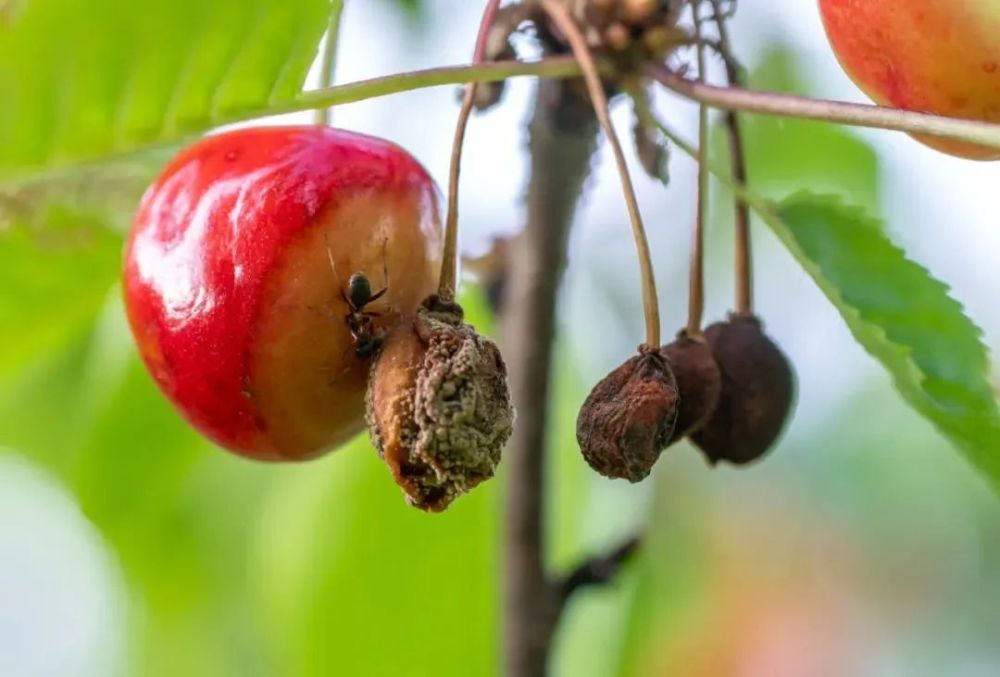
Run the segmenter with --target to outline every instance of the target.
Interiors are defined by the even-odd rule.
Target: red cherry
[[[441,235],[437,189],[424,168],[402,148],[375,138],[317,126],[246,128],[205,138],[181,153],[169,164],[143,198],[125,254],[124,293],[128,317],[143,360],[160,388],[192,425],[215,442],[239,454],[259,459],[306,459],[348,440],[363,427],[365,381],[371,358],[359,354],[346,322],[348,279],[357,271],[367,276],[374,293],[386,286],[387,292],[364,309],[380,314],[372,320],[375,333],[388,331],[435,289],[440,259]]]

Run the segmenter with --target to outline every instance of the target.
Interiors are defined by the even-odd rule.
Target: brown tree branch
[[[546,576],[544,557],[545,477],[544,457],[549,407],[551,357],[556,328],[556,304],[558,288],[565,265],[568,234],[595,147],[598,125],[589,102],[576,83],[549,80],[540,82],[528,131],[531,175],[527,193],[527,222],[524,232],[511,243],[502,327],[504,350],[509,370],[512,396],[519,415],[505,461],[506,474],[504,654],[505,674],[511,677],[542,677],[546,672],[549,651],[561,604],[559,589]]]

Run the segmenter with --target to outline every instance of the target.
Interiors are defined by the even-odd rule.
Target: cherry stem
[[[308,91],[299,94],[292,102],[270,106],[266,110],[254,111],[221,118],[220,124],[237,121],[266,114],[281,114],[361,101],[382,96],[442,85],[462,85],[495,82],[518,76],[531,76],[543,78],[566,78],[579,77],[582,71],[574,58],[566,56],[555,56],[532,62],[508,60],[471,65],[465,64],[439,67],[396,73]]]
[[[475,101],[477,82],[471,82],[466,87],[456,126],[452,148],[449,176],[447,211],[445,223],[445,238],[442,256],[442,265],[439,282],[438,297],[449,303],[454,302],[457,282],[458,255],[458,205],[460,168],[465,135],[469,118]],[[488,0],[481,19],[473,56],[473,64],[478,65],[483,61],[489,32],[495,20],[501,0]]]
[[[889,130],[920,134],[961,141],[1000,149],[1000,125],[973,120],[941,116],[867,104],[858,104],[747,89],[733,86],[721,87],[690,80],[661,65],[651,65],[646,70],[646,74],[666,87],[687,98],[716,108]]]
[[[734,196],[735,212],[735,310],[738,315],[751,315],[753,311],[753,271],[749,205],[738,196]],[[728,85],[742,88],[744,84],[739,67],[733,56],[732,46],[725,14],[722,9],[720,0],[710,0],[714,11],[714,18],[719,36],[719,50],[725,65]],[[746,161],[740,121],[737,113],[730,109],[725,116],[730,149],[730,160],[733,179],[742,185],[747,183]]]
[[[323,52],[321,58],[321,68],[319,80],[321,87],[329,87],[333,84],[335,73],[341,21],[345,0],[341,0],[332,4]],[[331,106],[325,106],[314,110],[314,124],[323,126],[327,126],[331,123],[332,111]]]
[[[576,23],[565,7],[556,0],[541,0],[541,6],[568,42],[575,57],[580,65],[597,118],[607,137],[614,153],[632,229],[639,260],[646,328],[646,346],[656,348],[660,346],[660,321],[655,280],[650,252],[635,193],[623,150],[610,118],[608,103],[597,66]]]
[[[708,136],[709,130],[708,107],[703,104],[699,106],[699,135],[698,178],[695,225],[692,237],[689,288],[688,317],[686,332],[689,337],[697,337],[701,335],[701,326],[704,309],[704,225],[706,216],[709,186],[709,175],[706,165],[708,154]],[[707,78],[705,46],[699,43],[696,48],[699,80],[704,82]],[[699,11],[701,4],[700,0],[693,7],[693,17],[696,35],[700,38],[702,34],[702,22]]]

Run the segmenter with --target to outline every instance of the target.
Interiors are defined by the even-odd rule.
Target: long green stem
[[[534,62],[502,61],[471,65],[448,66],[395,74],[304,92],[289,103],[270,106],[266,110],[243,114],[237,113],[217,124],[233,122],[264,114],[270,115],[309,110],[319,107],[344,104],[434,86],[494,82],[517,76],[532,76],[546,78],[558,78],[579,77],[581,69],[571,57],[551,57]]]
[[[504,459],[505,469],[503,673],[509,677],[545,677],[547,664],[561,604],[556,583],[546,573],[548,487],[546,450],[551,424],[552,359],[558,330],[556,311],[558,292],[566,264],[568,236],[581,194],[591,171],[599,128],[590,104],[576,82],[540,81],[526,133],[530,176],[525,197],[525,227],[512,241],[505,257],[506,279],[501,312],[502,344],[509,371],[511,395],[519,416]]]
[[[335,73],[341,21],[343,11],[346,0],[334,0],[331,6],[331,11],[321,61],[321,69],[319,82],[321,87],[328,87],[333,84]],[[314,122],[318,125],[328,126],[331,121],[331,107],[318,108],[314,113]]]
[[[647,75],[685,97],[717,108],[828,122],[921,134],[967,142],[1000,149],[1000,125],[972,120],[940,116],[872,105],[850,103],[769,92],[756,91],[735,87],[719,87],[690,80],[660,65],[647,68]]]

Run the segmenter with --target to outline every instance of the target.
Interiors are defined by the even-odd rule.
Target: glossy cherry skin
[[[124,292],[127,315],[141,355],[158,386],[192,425],[216,443],[244,456],[268,460],[311,458],[338,445],[362,429],[365,383],[370,360],[358,356],[345,319],[349,309],[342,294],[352,273],[366,274],[374,291],[387,287],[385,295],[364,309],[375,312],[375,330],[387,332],[434,290],[440,262],[441,235],[438,190],[422,166],[402,148],[375,138],[318,126],[248,128],[207,137],[179,154],[145,193],[125,253]]]
[[[877,103],[905,109],[1000,123],[1000,0],[818,0],[824,25],[835,54],[851,79]],[[927,137],[916,137],[926,144],[953,155],[980,160],[1000,160],[1000,150],[964,143]]]

